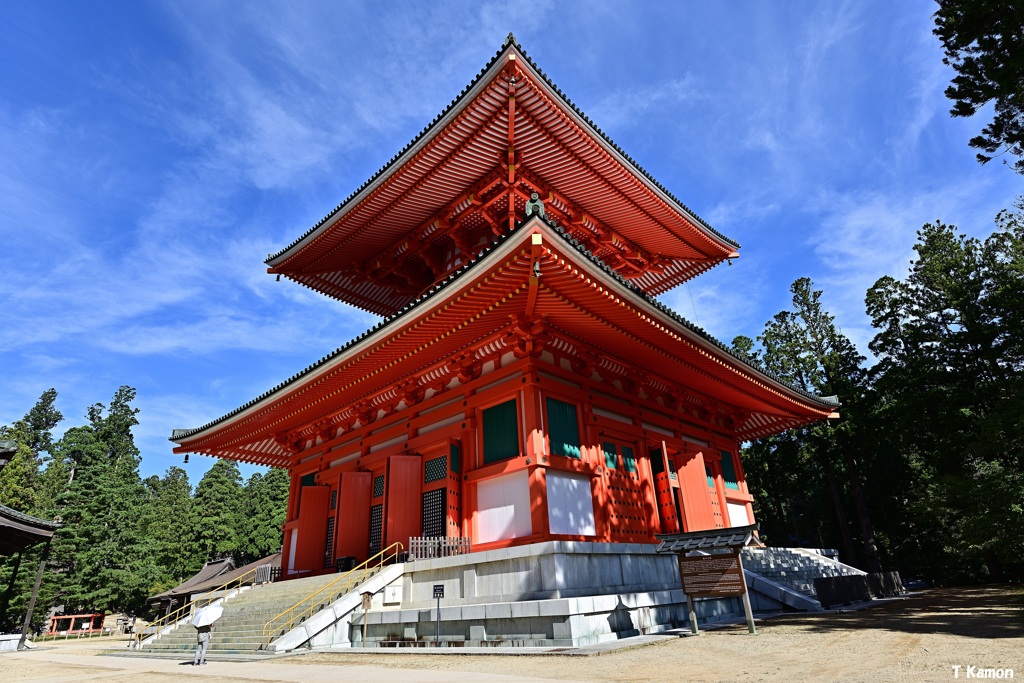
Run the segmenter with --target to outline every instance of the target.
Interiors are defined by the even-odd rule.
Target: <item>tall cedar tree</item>
[[[200,481],[196,488],[194,506],[197,529],[197,543],[200,554],[206,561],[238,555],[242,540],[242,516],[244,512],[243,490],[241,484],[241,476],[236,463],[228,460],[217,460]]]
[[[236,559],[241,563],[248,563],[279,551],[281,547],[283,538],[282,526],[285,520],[290,481],[287,471],[283,469],[270,469],[266,474],[252,474],[245,487],[245,513],[242,527],[243,533],[241,546]]]
[[[1016,0],[939,0],[934,33],[942,42],[945,54],[944,63],[952,67],[957,74],[944,94],[955,103],[950,112],[953,117],[971,117],[989,102],[994,102],[994,119],[982,129],[982,133],[969,141],[970,147],[983,150],[976,155],[980,163],[988,163],[996,154],[1007,153],[1017,159],[1009,164],[1017,173],[1024,174],[1024,4]]]
[[[68,485],[57,499],[58,519],[63,526],[55,537],[51,554],[53,569],[49,576],[55,597],[69,611],[136,611],[144,608],[147,595],[156,578],[156,570],[149,542],[144,536],[145,496],[138,473],[139,455],[131,431],[137,423],[137,410],[130,405],[136,392],[129,387],[120,387],[108,408],[98,403],[88,410],[89,425],[69,429],[55,448],[70,470]]]
[[[199,553],[195,512],[187,473],[181,467],[169,467],[163,478],[154,476],[147,479],[146,487],[150,503],[147,524],[147,534],[152,544],[154,559],[160,571],[159,584],[153,588],[153,592],[158,592],[178,585],[201,569],[207,559]]]
[[[41,471],[44,454],[48,455],[52,448],[52,430],[63,418],[54,405],[58,393],[52,388],[43,393],[30,411],[13,425],[0,427],[0,440],[15,441],[15,454],[0,473],[0,503],[23,513],[46,518],[48,509],[52,507],[52,495],[45,471]],[[34,579],[40,548],[34,547],[10,557],[0,558],[0,629],[16,627],[25,607]]]
[[[1024,414],[1024,334],[1021,303],[1024,299],[1024,225],[1019,214],[1002,213],[997,220],[997,231],[983,242],[960,235],[956,228],[940,223],[925,225],[919,233],[917,257],[905,281],[883,276],[868,292],[867,307],[877,333],[870,346],[880,360],[874,369],[878,399],[877,422],[889,437],[889,449],[912,469],[915,484],[904,493],[903,563],[913,571],[955,581],[990,578],[999,580],[1024,577],[1024,430],[1020,416]]]
[[[820,301],[821,291],[814,290],[810,279],[800,278],[791,286],[793,311],[784,311],[774,316],[758,339],[762,348],[759,360],[771,372],[806,391],[827,395],[837,395],[842,399],[845,418],[836,424],[817,423],[793,432],[761,440],[745,452],[755,483],[759,475],[764,477],[767,490],[784,489],[789,505],[807,515],[814,513],[807,490],[789,489],[779,468],[808,472],[826,486],[830,496],[846,561],[855,562],[857,555],[849,532],[844,491],[847,487],[852,496],[856,520],[861,533],[861,548],[866,568],[880,572],[881,563],[873,523],[864,488],[862,462],[868,454],[859,436],[855,416],[861,413],[867,391],[866,373],[862,366],[865,359],[836,327],[832,316],[825,311]],[[733,344],[741,353],[751,354],[749,339],[739,337]],[[807,530],[793,520],[787,524],[798,538],[806,538]],[[785,510],[775,505],[774,514],[785,516]]]

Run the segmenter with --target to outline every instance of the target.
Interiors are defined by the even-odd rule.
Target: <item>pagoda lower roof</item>
[[[436,378],[469,348],[500,354],[511,349],[509,326],[522,319],[537,320],[551,340],[548,348],[567,357],[586,351],[602,368],[599,372],[620,373],[639,372],[653,380],[649,391],[682,396],[683,400],[729,407],[736,417],[735,432],[740,439],[752,439],[829,416],[839,404],[835,397],[820,397],[791,387],[743,358],[624,279],[557,227],[533,216],[490,245],[461,270],[367,332],[256,399],[201,428],[174,431],[175,453],[194,452],[274,466],[287,466],[293,453],[288,444],[297,436],[302,443],[315,443],[319,429],[352,422],[361,405],[377,405],[382,396],[394,398],[399,388]]]
[[[267,258],[268,270],[368,311],[386,315],[396,312],[458,266],[458,257],[510,227],[509,216],[520,215],[532,191],[536,192],[567,229],[619,272],[650,294],[659,294],[737,255],[738,245],[709,226],[619,148],[554,85],[510,36],[505,45],[453,102],[410,143],[342,203],[288,247]]]

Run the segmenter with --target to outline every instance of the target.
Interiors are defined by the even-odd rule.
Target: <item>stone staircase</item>
[[[223,604],[223,614],[214,625],[207,654],[208,658],[215,659],[219,656],[258,655],[267,653],[267,637],[262,634],[267,622],[324,586],[340,577],[338,573],[323,576],[297,579],[248,588],[224,600]],[[196,648],[196,629],[186,622],[157,639],[144,643],[138,654],[145,656],[191,656]],[[279,630],[272,635],[279,637],[285,630]]]
[[[742,551],[743,569],[811,598],[817,599],[814,583],[815,578],[852,575],[864,575],[865,572],[809,549],[795,548],[768,547],[764,548],[747,548]]]

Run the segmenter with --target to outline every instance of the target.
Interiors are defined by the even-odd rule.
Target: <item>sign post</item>
[[[440,626],[440,599],[444,597],[444,584],[433,584],[433,597],[437,599],[436,625],[435,638],[435,646],[439,647],[440,640],[439,636]]]
[[[682,586],[688,605],[691,630],[696,636],[700,633],[695,610],[694,598],[741,597],[749,632],[757,634],[741,559],[741,549],[755,542],[756,524],[719,530],[711,530],[656,536],[660,542],[657,552],[664,553],[672,552],[677,555]],[[701,554],[687,555],[695,551]]]

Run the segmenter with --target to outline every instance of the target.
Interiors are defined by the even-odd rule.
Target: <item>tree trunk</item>
[[[842,500],[839,492],[831,462],[824,458],[822,466],[833,502],[837,521],[841,536],[846,563],[853,565],[858,562],[857,556],[847,522]]]
[[[850,453],[848,449],[844,449],[844,456],[847,466],[863,541],[865,554],[869,572],[881,572],[882,569],[873,527],[861,484],[856,458]]]

